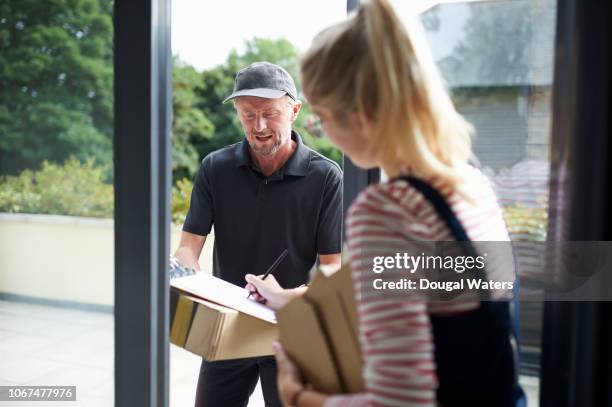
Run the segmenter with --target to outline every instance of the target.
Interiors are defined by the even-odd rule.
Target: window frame
[[[114,7],[114,131],[115,219],[115,406],[167,406],[169,402],[169,305],[168,256],[170,249],[170,199],[171,177],[170,156],[171,148],[172,72],[170,42],[170,0],[116,0]]]
[[[611,9],[609,3],[595,8],[576,0],[558,0],[556,37],[551,158],[551,194],[549,214],[550,224],[549,236],[554,240],[571,241],[589,241],[612,240],[612,217],[609,212],[612,201],[609,185],[612,168],[609,158],[612,154],[612,145],[609,141],[610,125],[610,77],[611,31],[609,20]],[[612,405],[612,323],[612,302],[585,302],[546,302],[544,310],[541,374],[540,405],[546,407]],[[612,284],[612,274],[608,269],[605,278]]]

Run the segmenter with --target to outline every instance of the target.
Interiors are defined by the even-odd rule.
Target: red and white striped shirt
[[[347,219],[347,238],[348,260],[351,266],[358,306],[360,343],[363,357],[363,375],[367,391],[361,394],[332,396],[325,403],[325,407],[370,406],[435,406],[437,382],[430,314],[459,312],[479,307],[479,300],[456,302],[431,302],[410,290],[402,291],[401,296],[387,296],[384,290],[376,290],[363,282],[372,280],[372,262],[375,256],[395,256],[420,241],[447,241],[454,240],[450,231],[433,207],[409,182],[401,181],[372,185],[364,190],[351,206]],[[465,190],[472,202],[434,180],[428,180],[445,198],[473,241],[509,241],[508,233],[494,192],[487,178],[477,169],[469,167],[465,180]]]

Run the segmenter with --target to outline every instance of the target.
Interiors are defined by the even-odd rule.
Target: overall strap
[[[480,290],[481,307],[477,311],[463,314],[450,318],[431,316],[436,346],[435,354],[440,386],[437,391],[437,396],[441,404],[449,406],[462,406],[469,405],[474,407],[491,406],[526,407],[526,396],[518,381],[518,339],[516,335],[519,329],[518,319],[507,301],[499,301],[491,302],[490,292]],[[465,248],[473,257],[478,255],[463,226],[446,200],[438,191],[425,181],[412,176],[396,178],[406,181],[424,196],[448,227],[456,240],[464,243]],[[491,362],[483,359],[485,354],[494,357],[501,364],[491,371]],[[489,338],[483,342],[475,349],[473,345],[483,338]],[[485,275],[484,270],[476,270],[482,279]],[[479,383],[487,383],[485,390]],[[486,327],[486,332],[482,332],[482,327]],[[513,302],[517,308],[516,298]]]
[[[432,205],[440,217],[448,226],[455,240],[465,242],[470,240],[465,230],[446,200],[436,189],[424,181],[413,176],[405,176],[398,178],[408,182],[413,187],[419,191]]]
[[[476,257],[478,254],[473,245],[463,226],[446,200],[440,193],[428,183],[420,179],[413,176],[403,176],[394,179],[397,180],[405,180],[414,188],[420,192],[424,196],[427,201],[431,203],[435,210],[448,227],[456,241],[462,242],[466,242],[465,247],[471,256]],[[491,298],[488,290],[480,293],[482,301],[487,301]],[[486,273],[482,270],[476,270],[481,278],[486,278]]]

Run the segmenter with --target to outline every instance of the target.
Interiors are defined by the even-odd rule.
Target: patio
[[[75,310],[5,301],[0,302],[0,385],[77,385],[77,402],[67,403],[75,407],[108,407],[114,404],[114,332],[114,319],[112,314]],[[170,406],[175,407],[193,406],[201,358],[171,344],[170,365]],[[46,405],[57,406],[58,402],[0,402],[0,406],[41,407]],[[264,407],[264,401],[258,385],[248,407]]]
[[[114,349],[113,314],[83,311],[46,306],[4,301],[0,301],[0,385],[77,385],[77,401],[69,404],[75,407],[108,407],[113,405],[114,399],[113,355]],[[171,344],[170,363],[170,407],[193,406],[200,362],[200,358]],[[528,395],[530,406],[538,406],[539,384],[537,378],[522,376],[521,381]],[[0,402],[0,406],[39,407],[46,405],[58,405],[57,402]],[[265,407],[259,384],[249,402],[249,407]]]

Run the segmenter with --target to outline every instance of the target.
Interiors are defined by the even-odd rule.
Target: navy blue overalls
[[[442,407],[523,407],[527,405],[524,393],[518,382],[518,319],[514,314],[518,309],[518,300],[511,301],[482,301],[478,309],[459,314],[444,316],[430,315],[434,337],[436,370],[439,382],[436,398]],[[411,176],[400,178],[406,180],[428,200],[450,229],[454,238],[458,241],[470,242],[465,230],[446,201],[437,190],[422,180]],[[475,249],[469,244],[472,254],[476,253]]]

